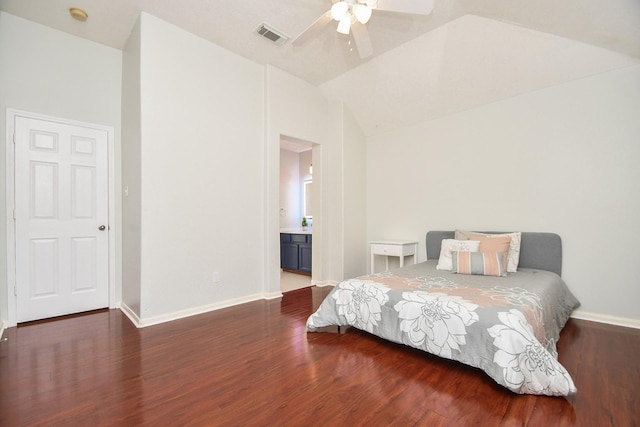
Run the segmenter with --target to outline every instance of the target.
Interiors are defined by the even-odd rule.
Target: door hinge
[[[16,144],[16,140],[15,133],[14,131],[12,138],[12,141],[14,145]]]
[[[17,285],[14,285],[14,296],[17,296]]]

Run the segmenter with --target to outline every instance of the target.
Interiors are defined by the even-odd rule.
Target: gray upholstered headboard
[[[561,276],[562,264],[562,245],[560,236],[554,233],[540,232],[522,232],[520,256],[518,268],[529,268],[540,269],[554,272]],[[442,239],[453,239],[455,235],[455,231],[428,231],[426,237],[427,259],[431,259],[435,260],[439,259],[441,243]],[[486,232],[494,234],[495,232]]]

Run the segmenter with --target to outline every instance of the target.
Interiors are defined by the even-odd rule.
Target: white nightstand
[[[371,274],[375,273],[375,255],[382,255],[386,256],[386,270],[389,270],[388,256],[398,256],[400,260],[400,267],[404,267],[404,257],[407,256],[413,255],[413,263],[416,264],[418,247],[418,242],[412,241],[370,241],[371,249]]]

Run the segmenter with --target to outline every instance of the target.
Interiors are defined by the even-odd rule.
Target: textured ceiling
[[[375,55],[362,61],[349,45],[349,37],[338,34],[333,22],[315,39],[299,47],[292,47],[290,41],[280,47],[253,33],[261,23],[265,23],[294,38],[331,6],[331,0],[237,0],[224,2],[207,0],[73,0],[0,0],[0,10],[121,50],[141,10],[149,13],[260,64],[270,64],[321,87],[328,96],[339,96],[354,114],[367,135],[484,104],[525,92],[640,62],[640,0],[436,0],[433,12],[428,17],[375,11],[368,27]],[[67,10],[73,6],[86,10],[90,18],[84,23],[71,19]]]
[[[519,95],[528,92],[615,69],[640,63],[637,58],[561,37],[474,15],[466,15],[381,55],[362,65],[320,86],[327,97],[344,99],[365,133],[369,135],[394,129]]]

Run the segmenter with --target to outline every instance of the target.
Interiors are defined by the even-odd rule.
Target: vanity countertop
[[[303,230],[300,228],[282,228],[284,229],[280,229],[280,233],[295,234],[312,234],[312,230]]]

